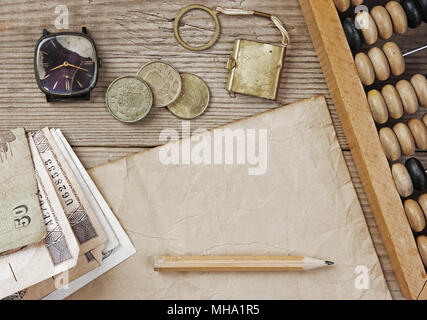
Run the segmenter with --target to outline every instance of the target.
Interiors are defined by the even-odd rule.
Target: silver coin
[[[140,120],[148,114],[151,108],[153,101],[153,96],[149,85],[144,81],[134,76],[126,76],[115,79],[110,85],[106,94],[106,102],[109,110],[115,118],[123,122],[135,122]]]

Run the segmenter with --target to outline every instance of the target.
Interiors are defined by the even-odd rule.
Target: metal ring
[[[174,22],[174,32],[176,40],[185,48],[189,50],[196,51],[200,51],[205,50],[213,46],[216,42],[219,36],[220,32],[220,25],[219,20],[217,16],[218,12],[214,10],[202,5],[195,4],[186,7],[180,10],[176,16]],[[213,19],[215,23],[215,33],[211,39],[207,44],[201,46],[195,47],[189,45],[183,41],[179,34],[179,23],[182,17],[188,12],[192,10],[196,10],[197,9],[207,12]]]

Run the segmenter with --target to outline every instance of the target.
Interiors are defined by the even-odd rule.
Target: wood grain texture
[[[1,0],[0,7],[0,124],[0,130],[23,126],[29,130],[47,126],[61,128],[88,168],[158,144],[160,131],[166,128],[180,129],[181,121],[164,109],[154,109],[146,119],[131,125],[119,123],[108,112],[105,105],[105,92],[111,81],[120,75],[135,74],[141,65],[153,59],[159,59],[170,62],[181,72],[192,72],[204,78],[210,87],[212,99],[207,111],[203,116],[191,121],[192,130],[200,128],[213,128],[260,112],[319,94],[325,94],[342,150],[348,150],[348,146],[297,0],[279,0],[203,1],[204,5],[254,9],[276,14],[284,23],[290,33],[292,42],[287,52],[284,72],[277,102],[244,96],[230,98],[225,89],[227,78],[226,63],[236,38],[264,41],[278,44],[281,38],[279,33],[268,20],[257,17],[231,17],[221,15],[222,32],[218,43],[212,48],[203,52],[190,52],[177,45],[173,36],[172,21],[178,9],[195,1],[173,0],[169,1],[101,0],[40,1],[36,0]],[[79,31],[84,24],[96,42],[99,55],[103,62],[98,84],[89,102],[46,104],[44,95],[38,90],[33,73],[33,59],[34,47],[44,27],[55,33],[55,6],[66,4],[69,8],[70,31]],[[402,298],[365,194],[350,154],[346,151],[345,156],[391,291],[394,298]],[[193,37],[196,42],[205,39],[204,34],[212,29],[202,15],[189,16],[183,28],[187,37]],[[420,32],[427,32],[427,23],[419,29],[408,31],[407,35],[391,37],[404,51],[422,44],[422,37],[413,37]],[[408,70],[404,77],[420,70],[427,72],[426,54],[417,54],[406,59]],[[420,118],[425,111],[420,108],[416,116]]]

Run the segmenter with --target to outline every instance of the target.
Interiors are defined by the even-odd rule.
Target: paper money
[[[103,252],[103,256],[107,255],[119,245],[118,240],[107,220],[99,203],[102,197],[100,195],[95,197],[85,180],[83,175],[87,176],[86,179],[90,179],[86,171],[76,155],[60,131],[55,129],[49,129],[55,141],[66,160],[90,204],[95,213],[102,228],[106,234],[108,239]]]
[[[36,146],[39,154],[47,171],[49,172],[49,176],[55,187],[57,195],[60,200],[65,213],[77,239],[80,245],[80,251],[86,253],[97,248],[106,243],[107,239],[86,197],[63,155],[59,149],[48,129],[46,128],[41,131],[37,131],[31,136]],[[98,250],[92,254],[95,254],[97,262],[102,260],[102,250]]]
[[[78,257],[76,265],[72,268],[53,277],[47,279],[32,286],[28,288],[23,292],[19,296],[19,300],[39,300],[53,292],[57,290],[67,286],[71,282],[77,279],[95,269],[99,267],[98,262],[94,259],[89,262],[84,254]]]
[[[53,261],[54,265],[57,265],[72,258],[72,254],[69,249],[65,237],[61,228],[54,213],[53,214],[52,199],[47,194],[45,187],[42,184],[40,179],[37,174],[37,180],[39,188],[39,197],[40,205],[47,232],[45,240],[45,244],[49,251]]]
[[[94,280],[118,265],[136,253],[136,250],[128,236],[111,210],[103,199],[104,204],[108,207],[108,211],[104,212],[108,220],[119,240],[119,246],[115,249],[107,256],[105,256],[101,265],[95,269],[89,272],[83,274],[79,277],[75,279],[69,279],[72,281],[66,286],[56,290],[43,298],[43,300],[60,300],[64,299]]]
[[[46,229],[44,225],[37,195],[37,186],[34,173],[34,169],[24,129],[20,128],[0,133],[0,244],[0,253],[12,250],[41,241],[46,236]]]
[[[39,299],[45,297],[63,298],[112,268],[136,252],[134,247],[95,185],[60,130],[52,130],[45,129],[28,137],[35,164],[37,181],[39,186],[40,205],[46,225],[47,233],[45,241],[37,247],[37,252],[33,250],[32,254],[39,256],[30,266],[26,266],[14,255],[4,255],[13,260],[12,267],[14,273],[21,265],[23,271],[16,274],[20,284],[12,286],[7,282],[7,290],[3,290],[2,271],[6,271],[0,257],[0,298],[9,293],[7,299]],[[80,229],[74,230],[72,217],[75,209],[83,208],[86,215],[82,215],[82,221],[90,220],[92,226],[87,229],[95,231],[79,233]],[[39,269],[53,269],[44,260],[47,256],[54,269],[55,265],[63,267],[50,272],[38,273]],[[68,229],[68,233],[64,232],[62,224],[55,220],[57,210],[62,212],[62,221]],[[67,233],[74,239],[74,247],[78,251],[67,250],[70,246]],[[70,198],[79,203],[79,207],[70,202],[68,206],[65,198]],[[25,270],[29,278],[25,282],[21,281]],[[71,255],[74,265],[66,265]],[[70,190],[74,193],[71,197],[63,192]],[[86,240],[82,243],[77,239],[77,235]],[[23,252],[27,255],[31,247],[27,247]],[[98,238],[100,234],[105,238],[101,242]],[[9,278],[13,278],[11,271],[9,271]],[[23,283],[31,283],[26,288]],[[64,185],[67,189],[61,189]]]
[[[68,183],[68,190],[73,190],[76,194],[74,199],[82,203],[86,198],[88,202],[84,204],[85,212],[90,213],[83,217],[91,219],[92,214],[90,212],[95,212],[93,205],[87,198],[88,190],[83,189],[86,185],[82,179],[78,175],[79,173],[58,136],[54,131],[55,136],[48,130],[45,132],[36,132],[30,139],[31,141],[44,139],[45,142],[38,145],[48,144],[50,138],[51,158],[56,159],[53,161],[46,160],[50,166],[46,167],[48,171],[50,168],[50,178],[61,178]],[[86,243],[80,244],[81,250],[77,263],[73,268],[44,281],[36,284],[27,289],[20,299],[40,299],[64,285],[99,267],[105,254],[106,243],[103,240],[99,246],[91,248],[96,242],[92,241],[92,245],[87,247]],[[101,230],[111,228],[105,218],[102,212],[96,214],[95,223],[104,222],[100,224]],[[64,208],[69,214],[69,220],[76,206],[70,209],[66,207],[65,201],[61,201]],[[59,167],[64,174],[61,176],[56,174],[55,170],[52,166]],[[115,238],[115,246],[118,246],[117,238]],[[38,154],[40,156],[46,155],[46,152]],[[107,239],[114,244],[114,239]],[[57,187],[57,191],[64,191]],[[42,133],[42,137],[36,137]],[[41,148],[36,149],[39,153]],[[72,219],[69,224],[73,225]],[[88,235],[86,234],[79,234],[82,236]],[[78,194],[79,190],[83,192]],[[90,247],[89,251],[85,251]],[[86,250],[81,249],[86,247]],[[48,147],[45,146],[43,150]]]
[[[107,255],[104,256],[101,266],[89,272],[84,274],[70,283],[66,287],[56,290],[43,299],[51,300],[64,299],[84,286],[116,266],[137,252],[135,248],[121,225],[87,172],[83,167],[66,140],[61,131],[58,128],[56,131],[58,135],[72,153],[76,166],[80,168],[80,171],[84,180],[92,193],[97,200],[99,205],[111,228],[118,240],[119,244],[114,250],[109,251]]]
[[[56,192],[42,161],[32,140],[29,139],[39,190],[40,207],[42,208],[43,218],[43,225],[46,225],[47,235],[45,240],[34,245],[30,245],[16,252],[0,256],[0,299],[8,296],[61,273],[68,270],[76,265],[79,254],[79,245],[70,226],[61,204],[57,196]]]
[[[44,243],[48,250],[53,263],[56,266],[61,265],[56,270],[55,275],[71,268],[76,265],[80,250],[79,245],[55,191],[55,187],[49,178],[49,175],[43,164],[42,160],[32,139],[28,139],[35,168],[36,178],[38,185],[39,202],[47,232]]]

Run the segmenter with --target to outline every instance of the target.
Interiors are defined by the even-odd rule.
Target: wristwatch
[[[87,33],[87,29],[84,26],[81,33],[70,32],[50,33],[44,28],[43,35],[38,41],[36,45],[34,60],[34,70],[37,83],[41,91],[46,94],[46,98],[48,102],[59,101],[82,100],[90,100],[90,93],[95,87],[97,82],[99,66],[99,61],[94,41]]]

